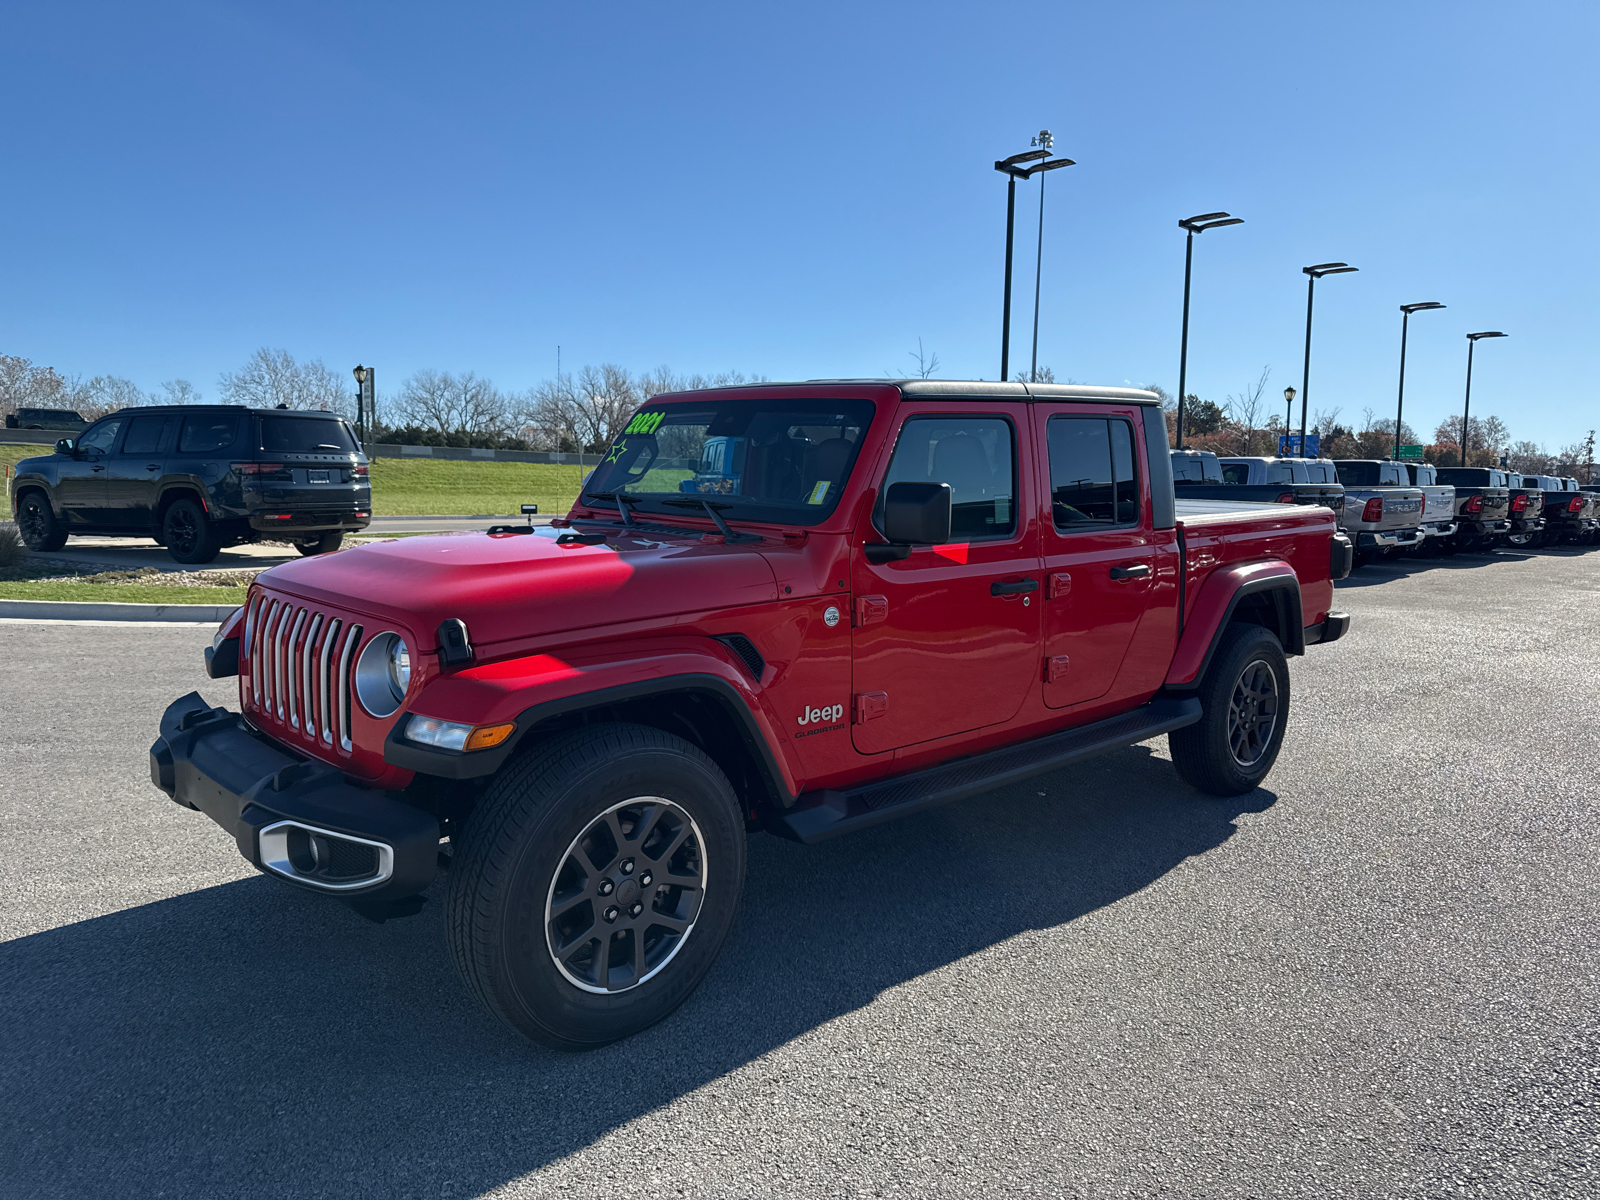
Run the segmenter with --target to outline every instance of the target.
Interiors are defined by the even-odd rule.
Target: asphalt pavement
[[[1366,569],[1340,589],[1354,622],[1348,638],[1294,661],[1292,730],[1268,788],[1233,802],[1200,797],[1175,779],[1162,741],[816,848],[754,837],[743,913],[714,973],[677,1015],[630,1041],[577,1057],[523,1044],[477,1009],[451,972],[437,899],[417,918],[372,925],[339,905],[254,874],[210,821],[173,805],[147,781],[146,751],[165,703],[190,689],[231,704],[231,687],[202,674],[207,629],[5,625],[0,642],[0,1196],[552,1196],[1593,1197],[1600,1189],[1600,893],[1596,654],[1600,553],[1561,551]]]

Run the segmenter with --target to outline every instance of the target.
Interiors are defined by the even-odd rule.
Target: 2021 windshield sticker
[[[635,415],[623,432],[629,434],[649,435],[654,433],[662,423],[665,415],[664,411],[641,411]]]

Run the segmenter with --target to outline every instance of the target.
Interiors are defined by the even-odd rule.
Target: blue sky
[[[1473,407],[1554,448],[1600,423],[1590,399],[1597,361],[1597,5],[1535,3],[764,5],[81,4],[12,2],[6,11],[4,243],[0,349],[70,373],[126,375],[146,387],[184,376],[214,396],[216,377],[265,344],[341,366],[376,364],[383,391],[418,367],[478,371],[513,389],[553,375],[557,343],[564,360],[801,378],[902,370],[919,336],[950,378],[997,375],[1005,183],[990,167],[1044,125],[1078,166],[1053,174],[1046,213],[1040,358],[1063,379],[1176,386],[1183,247],[1177,217],[1222,208],[1248,221],[1197,240],[1189,390],[1220,402],[1271,365],[1270,397],[1300,382],[1306,263],[1345,259],[1362,271],[1319,284],[1311,407],[1393,412],[1401,302],[1439,299],[1450,308],[1413,319],[1406,414],[1427,429],[1460,406],[1467,330],[1503,329],[1513,336],[1479,347]],[[1020,195],[1015,363],[1028,359],[1036,183]]]

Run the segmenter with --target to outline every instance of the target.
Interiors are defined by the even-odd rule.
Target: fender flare
[[[1300,582],[1291,565],[1281,559],[1219,568],[1204,582],[1180,637],[1164,687],[1173,693],[1197,689],[1240,602],[1250,596],[1265,594],[1273,601],[1277,616],[1277,632],[1286,655],[1303,655],[1305,648]]]
[[[516,727],[512,735],[498,747],[468,753],[421,747],[399,736],[404,722],[396,721],[384,741],[384,762],[421,773],[452,779],[482,778],[495,774],[533,729],[556,717],[649,697],[695,693],[710,697],[730,717],[772,798],[784,809],[793,805],[797,791],[792,773],[777,755],[748,697],[727,678],[712,671],[686,671],[555,696],[523,708],[514,719]],[[714,660],[707,666],[722,666]]]

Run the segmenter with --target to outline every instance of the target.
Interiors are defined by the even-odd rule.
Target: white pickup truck
[[[1404,463],[1411,484],[1420,488],[1424,496],[1424,504],[1421,516],[1421,527],[1427,540],[1422,552],[1442,551],[1445,539],[1455,536],[1459,524],[1455,511],[1455,491],[1454,486],[1438,483],[1438,468],[1430,464],[1420,463]]]
[[[1386,556],[1421,546],[1427,539],[1421,528],[1424,499],[1423,489],[1411,485],[1405,463],[1388,460],[1334,460],[1339,480],[1345,487],[1345,503],[1342,524],[1355,543],[1355,565],[1360,566],[1377,556]]]

